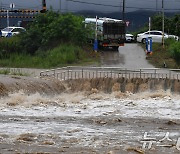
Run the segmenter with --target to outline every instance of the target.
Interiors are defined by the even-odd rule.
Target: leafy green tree
[[[180,36],[180,13],[179,15],[175,15],[172,19],[172,23],[171,21],[172,25],[172,27],[174,27],[174,29],[173,29],[175,34],[179,36]]]
[[[71,14],[59,14],[52,11],[46,12],[48,13],[38,15],[27,31],[27,32],[22,35],[21,38],[21,43],[27,53],[33,54],[38,50],[47,50],[52,48],[62,42],[69,42],[74,44],[81,45],[85,44],[87,42],[87,38],[89,31],[90,30],[86,29],[83,22],[84,18],[80,16],[78,16]]]
[[[167,34],[172,34],[180,36],[180,15],[176,15],[172,17],[166,17],[164,18],[165,32],[169,33]],[[162,15],[160,14],[158,14],[152,17],[152,29],[161,30],[162,30]]]

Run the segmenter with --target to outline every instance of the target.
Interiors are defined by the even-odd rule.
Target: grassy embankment
[[[46,52],[40,51],[34,54],[33,55],[22,52],[23,53],[17,52],[11,52],[11,54],[0,53],[4,55],[1,55],[0,57],[2,57],[0,60],[0,67],[14,67],[21,68],[19,67],[26,68],[49,68],[60,67],[70,65],[85,65],[98,64],[99,60],[99,56],[98,53],[94,53],[91,48],[87,46],[85,47],[81,47],[76,45],[63,43],[57,46],[52,49],[47,50]],[[14,38],[0,38],[2,39],[0,41],[7,42],[5,43],[8,47],[9,52],[13,50],[11,47],[12,40],[16,40],[15,36]],[[12,46],[13,48],[14,46],[14,42]]]
[[[165,68],[163,67],[174,69],[179,69],[180,67],[180,42],[176,42],[172,40],[166,40],[165,43],[165,47],[163,48],[161,43],[153,43],[153,51],[152,55],[148,55],[147,58],[148,61],[156,67],[159,68]],[[145,45],[143,45],[144,50],[145,49]]]

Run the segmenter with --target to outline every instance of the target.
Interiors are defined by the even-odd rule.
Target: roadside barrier
[[[116,67],[85,67],[67,66],[69,67],[65,67],[54,69],[43,71],[40,73],[40,77],[46,77],[55,78],[61,80],[80,79],[84,79],[103,78],[122,78],[122,77],[131,79],[132,78],[140,78],[144,79],[148,78],[163,79],[161,78],[174,79],[180,79],[180,69],[170,69],[150,68],[131,69]]]

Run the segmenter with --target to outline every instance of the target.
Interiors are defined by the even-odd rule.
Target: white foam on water
[[[117,99],[114,94],[92,94],[95,96],[89,95],[85,95],[84,93],[62,94],[55,96],[51,96],[41,95],[37,93],[36,94],[26,95],[21,91],[18,93],[10,94],[9,96],[0,99],[0,117],[6,117],[1,121],[0,128],[0,134],[6,134],[10,135],[15,136],[25,133],[29,133],[44,134],[54,133],[61,137],[66,139],[73,137],[80,139],[79,144],[91,146],[90,145],[96,146],[101,144],[102,140],[94,142],[93,137],[96,136],[107,136],[111,133],[121,133],[120,130],[116,130],[116,128],[111,127],[111,128],[95,126],[90,124],[76,123],[61,122],[54,120],[47,120],[40,122],[36,122],[32,117],[35,119],[42,118],[46,119],[51,118],[65,118],[63,119],[74,117],[72,118],[82,119],[84,118],[89,119],[98,118],[101,116],[116,116],[128,118],[134,118],[138,117],[145,118],[180,119],[180,100],[178,95],[173,95],[169,93],[148,93],[134,94],[128,93],[125,98],[124,95]],[[125,133],[132,133],[130,129]],[[77,130],[72,133],[68,133],[68,131],[72,131]],[[137,140],[141,137],[137,135]]]
[[[0,115],[33,116],[48,117],[67,116],[82,117],[99,116],[105,114],[115,114],[120,115],[126,117],[134,117],[139,116],[144,117],[167,118],[180,119],[180,111],[179,113],[180,105],[179,95],[167,95],[163,94],[161,95],[156,93],[147,95],[147,93],[143,94],[132,94],[124,98],[115,98],[112,94],[107,98],[108,94],[102,94],[102,99],[95,100],[88,96],[84,96],[84,93],[72,94],[65,94],[54,96],[46,96],[38,94],[38,93],[30,95],[26,95],[22,92],[11,94],[10,93],[9,97],[1,98],[0,103]]]

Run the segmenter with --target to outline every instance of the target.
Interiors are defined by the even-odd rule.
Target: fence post
[[[125,69],[125,78],[127,78],[127,69]]]
[[[62,81],[62,72],[59,74],[61,74],[60,78],[61,78]]]
[[[68,77],[67,77],[69,81],[69,68],[68,70]]]
[[[55,69],[53,70],[54,72],[54,79],[55,77]]]
[[[171,79],[171,70],[169,70],[169,79]]]
[[[82,80],[83,78],[83,67],[82,69]]]

